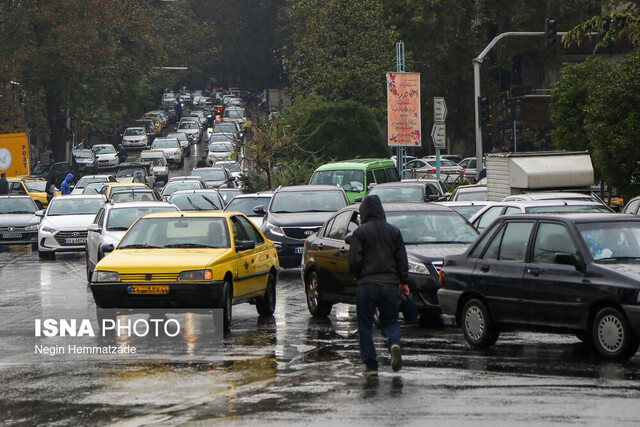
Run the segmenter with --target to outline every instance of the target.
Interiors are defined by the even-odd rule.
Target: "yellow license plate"
[[[133,286],[128,286],[127,290],[128,294],[135,295],[164,295],[169,294],[169,285],[131,285]]]

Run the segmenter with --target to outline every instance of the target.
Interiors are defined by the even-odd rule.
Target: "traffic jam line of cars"
[[[407,248],[412,297],[424,318],[434,320],[449,315],[461,328],[465,339],[473,347],[493,346],[502,331],[525,329],[573,334],[603,358],[624,360],[636,354],[640,340],[640,220],[637,216],[613,213],[595,197],[581,193],[531,193],[497,203],[477,201],[446,201],[440,184],[431,179],[415,179],[402,182],[389,170],[386,160],[372,159],[325,165],[313,174],[310,185],[283,187],[267,193],[239,195],[228,201],[223,196],[219,183],[234,183],[227,175],[214,178],[195,169],[190,176],[170,178],[161,197],[142,199],[155,193],[144,183],[113,182],[110,176],[87,177],[84,193],[95,184],[98,193],[56,196],[43,211],[29,195],[0,196],[2,244],[30,244],[37,248],[41,258],[50,258],[58,252],[85,251],[88,280],[97,305],[102,308],[164,307],[169,308],[207,307],[223,309],[225,330],[229,330],[233,303],[254,303],[260,316],[273,314],[278,268],[300,268],[303,290],[310,315],[327,317],[336,303],[354,304],[356,284],[348,268],[349,236],[360,224],[358,199],[367,194],[365,187],[382,199],[388,221],[400,229]]]

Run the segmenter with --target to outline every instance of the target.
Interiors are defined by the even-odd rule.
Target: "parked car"
[[[377,195],[382,202],[432,202],[446,199],[446,197],[440,193],[439,189],[434,183],[404,182],[391,182],[377,185],[370,190],[369,195]]]
[[[87,227],[88,232],[87,236],[85,252],[87,281],[90,282],[92,274],[96,265],[105,255],[102,250],[103,245],[117,245],[122,237],[135,221],[139,218],[152,213],[178,211],[176,207],[167,202],[149,201],[129,201],[131,202],[111,203],[105,203],[100,209],[91,223]]]
[[[224,331],[230,330],[232,318],[232,305],[244,302],[255,303],[259,316],[271,316],[275,311],[278,258],[274,245],[242,214],[231,212],[177,212],[147,215],[133,224],[112,253],[97,264],[90,283],[90,287],[97,306],[103,308],[170,308],[223,308]],[[177,228],[182,233],[174,233]],[[103,250],[110,248],[103,245]]]
[[[216,190],[212,189],[199,189],[178,190],[173,193],[166,199],[183,211],[212,211],[223,210],[225,205],[223,200]]]
[[[122,143],[125,148],[147,148],[149,144],[146,132],[144,127],[127,127],[124,131],[122,135]]]
[[[253,194],[241,194],[234,197],[228,202],[224,209],[227,211],[236,211],[241,212],[247,216],[258,228],[262,227],[264,215],[255,213],[255,207],[262,206],[263,210],[266,211],[269,203],[273,195],[272,193],[255,193]]]
[[[581,340],[594,347],[599,355],[608,359],[627,359],[636,353],[640,332],[640,284],[638,280],[640,253],[640,221],[636,215],[571,213],[567,214],[537,214],[504,216],[495,221],[465,253],[445,257],[441,278],[442,286],[437,295],[444,313],[455,317],[457,324],[461,326],[466,342],[475,347],[489,347],[497,341],[501,330],[522,329],[574,334]]]
[[[115,168],[119,163],[119,159],[116,150],[113,145],[109,144],[99,144],[92,146],[92,150],[96,155],[98,159],[98,165],[99,169],[104,169]]]
[[[463,253],[475,240],[478,234],[461,215],[446,207],[437,204],[417,203],[383,203],[387,222],[399,228],[406,246],[409,263],[409,273],[412,280],[411,289],[414,301],[422,313],[429,318],[439,318],[440,312],[437,296],[439,286],[439,273],[445,254]],[[360,224],[360,204],[348,206],[329,218],[318,232],[310,235],[306,240],[303,252],[301,273],[309,311],[314,316],[328,316],[333,305],[338,302],[356,304],[356,280],[349,270],[348,252],[350,247],[347,238]]]
[[[40,259],[53,259],[58,252],[83,251],[85,247],[87,234],[87,228],[106,199],[103,195],[83,195],[67,195],[54,197],[46,210],[41,210],[36,213],[41,219],[38,231],[38,253]]]
[[[218,188],[222,187],[231,188],[235,188],[235,182],[236,178],[225,168],[215,166],[217,167],[212,167],[194,168],[190,173],[191,176],[199,176],[204,179],[208,188]]]
[[[508,215],[524,213],[550,213],[573,212],[613,212],[610,208],[600,203],[596,202],[576,200],[541,200],[539,201],[521,201],[493,203],[485,207],[472,216],[469,221],[479,232],[483,231],[496,219],[502,215]]]
[[[86,175],[79,179],[72,191],[71,194],[82,194],[87,185],[94,183],[98,183],[117,182],[116,177],[112,175],[108,175]]]
[[[0,246],[18,245],[31,244],[33,249],[37,249],[38,235],[38,228],[40,219],[36,214],[39,208],[31,197],[24,195],[4,195],[0,197]]]
[[[72,162],[75,161],[78,170],[79,176],[75,176],[76,179],[80,179],[82,176],[89,175],[94,175],[98,173],[98,166],[99,166],[97,157],[93,151],[89,149],[73,149],[72,152]],[[75,175],[75,167],[71,167],[73,168]]]
[[[184,152],[177,138],[156,138],[152,144],[150,148],[153,150],[158,149],[163,150],[168,163],[180,167],[184,167]]]
[[[255,213],[264,215],[264,221],[261,229],[267,238],[273,241],[276,245],[281,266],[285,268],[300,267],[305,239],[320,229],[320,228],[332,214],[346,206],[349,202],[341,187],[325,185],[309,185],[304,186],[279,187],[275,191],[266,211],[262,206],[256,207]]]

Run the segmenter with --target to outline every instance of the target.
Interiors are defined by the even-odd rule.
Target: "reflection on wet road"
[[[27,246],[0,251],[0,310],[3,356],[0,360],[0,411],[5,424],[80,424],[173,425],[191,422],[250,425],[265,424],[403,425],[481,423],[485,424],[532,423],[581,423],[611,425],[637,425],[640,419],[637,403],[640,393],[640,355],[624,363],[599,362],[575,337],[531,333],[504,333],[495,347],[482,351],[469,349],[458,329],[435,325],[427,327],[403,324],[404,369],[396,374],[390,372],[388,352],[380,350],[381,376],[371,381],[361,376],[354,307],[338,304],[329,319],[313,319],[307,311],[298,270],[283,270],[278,278],[276,315],[265,319],[258,318],[254,307],[247,304],[235,306],[231,334],[216,343],[200,339],[201,320],[190,318],[179,347],[180,357],[175,357],[173,343],[162,344],[152,359],[136,360],[122,358],[74,361],[63,357],[36,358],[32,352],[20,354],[23,339],[6,331],[22,329],[32,332],[34,316],[71,309],[95,321],[96,309],[84,278],[84,258],[83,254],[59,255],[55,261],[41,261]],[[382,350],[384,338],[379,330],[376,335],[377,348]]]

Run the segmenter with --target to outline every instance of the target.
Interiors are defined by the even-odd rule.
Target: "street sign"
[[[434,97],[434,122],[444,122],[446,118],[447,113],[447,109],[445,99],[442,97]]]
[[[446,127],[444,123],[440,124],[434,124],[432,129],[431,136],[435,149],[446,149]]]

